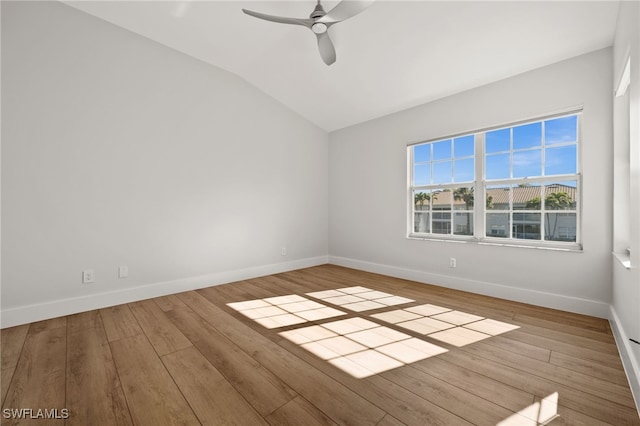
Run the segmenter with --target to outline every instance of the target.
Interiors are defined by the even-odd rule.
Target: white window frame
[[[574,108],[556,113],[498,126],[494,126],[478,130],[407,144],[408,189],[407,194],[407,239],[472,242],[483,244],[555,249],[559,250],[582,251],[582,178],[581,171],[582,127],[582,108]],[[571,115],[577,115],[576,156],[576,174],[544,176],[545,160],[545,145],[543,141],[540,147],[542,158],[542,175],[530,178],[513,178],[486,180],[485,175],[485,136],[487,132],[544,121]],[[513,205],[510,206],[509,224],[505,230],[507,237],[491,236],[486,221],[487,211],[499,213],[507,210],[486,210],[486,191],[489,186],[526,184],[541,184],[541,209],[534,212],[540,214],[540,240],[517,239],[512,237],[513,217]],[[474,134],[475,181],[440,184],[414,185],[414,167],[413,154],[415,146],[463,137]],[[414,232],[414,220],[416,211],[413,194],[417,191],[449,190],[453,191],[461,187],[471,187],[476,195],[473,209],[473,235],[434,234],[431,225],[428,233]],[[545,240],[545,212],[564,213],[576,213],[576,241],[561,241]],[[576,182],[575,209],[546,211],[544,207],[544,184],[562,183],[564,181]],[[456,210],[451,209],[451,229],[455,232],[454,215]],[[525,213],[529,210],[514,210],[518,213]],[[434,210],[430,208],[428,213],[433,214]],[[512,146],[509,152],[513,152]]]

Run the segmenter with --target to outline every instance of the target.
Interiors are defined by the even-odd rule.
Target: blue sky
[[[576,151],[577,147],[577,116],[573,115],[513,127],[486,132],[485,137],[486,163],[486,178],[490,180],[495,179],[520,178],[545,175],[547,176],[577,173]],[[414,184],[419,185],[474,181],[474,135],[469,135],[414,147]]]

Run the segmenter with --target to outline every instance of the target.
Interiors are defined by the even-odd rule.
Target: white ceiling
[[[238,75],[328,132],[398,111],[565,59],[612,45],[618,10],[618,1],[497,1],[378,1],[362,13],[329,29],[337,52],[337,62],[327,67],[318,54],[315,36],[306,28],[263,21],[243,14],[240,9],[245,8],[268,14],[306,18],[313,9],[316,1],[186,1],[66,1],[67,4]],[[338,1],[325,1],[325,10],[330,10]]]

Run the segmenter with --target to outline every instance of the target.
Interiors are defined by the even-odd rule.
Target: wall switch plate
[[[128,277],[128,266],[124,265],[118,267],[118,277],[120,278],[124,278]]]
[[[87,269],[82,271],[82,282],[86,284],[95,282],[95,275],[94,270],[90,269]]]
[[[286,256],[287,255],[287,251],[286,247],[282,247],[281,250],[281,254],[282,256]]]

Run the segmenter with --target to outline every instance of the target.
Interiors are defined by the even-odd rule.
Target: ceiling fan
[[[321,4],[320,0],[318,0],[314,9],[308,19],[284,17],[269,15],[244,9],[242,9],[244,13],[257,18],[273,22],[303,26],[308,28],[316,34],[320,55],[324,62],[328,65],[333,64],[336,60],[336,54],[334,46],[328,34],[328,29],[333,25],[339,23],[360,13],[370,6],[376,0],[343,0],[328,12],[325,12]]]

